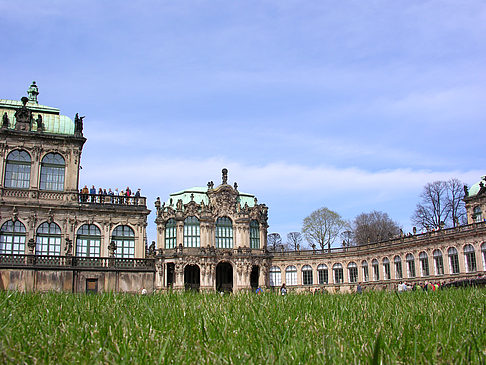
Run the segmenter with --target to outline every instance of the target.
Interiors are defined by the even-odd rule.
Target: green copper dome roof
[[[191,200],[191,196],[193,193],[193,201],[200,205],[203,201],[205,205],[209,205],[209,199],[207,194],[207,187],[192,187],[192,188],[170,194],[169,200],[166,202],[166,206],[176,207],[177,201],[181,199],[183,204],[188,204]],[[253,207],[255,204],[254,200],[255,196],[250,194],[239,192],[240,204],[242,208],[246,203],[249,207]],[[172,198],[172,204],[170,203]]]
[[[468,195],[469,197],[477,195],[478,191],[479,193],[480,187],[479,185],[481,181],[485,186],[486,184],[486,176],[483,176],[481,180],[476,183],[469,188],[469,192]]]
[[[74,135],[75,127],[74,122],[68,117],[60,114],[60,110],[56,108],[51,107],[38,104],[37,97],[39,95],[39,91],[35,81],[34,80],[27,91],[29,96],[26,106],[32,113],[33,122],[31,131],[37,131],[37,123],[35,123],[39,115],[42,117],[42,122],[44,129],[43,133],[67,135]],[[0,118],[3,118],[4,114],[7,114],[9,121],[9,129],[15,128],[16,123],[15,112],[23,106],[22,101],[2,99],[0,99]]]
[[[32,115],[34,120],[38,118],[38,115],[41,115],[44,128],[44,133],[60,134],[67,135],[74,135],[74,122],[68,117],[60,114],[60,110],[56,108],[46,106],[34,103],[30,101],[25,106],[32,111]],[[11,129],[15,128],[16,123],[15,114],[16,110],[23,106],[21,101],[0,99],[0,119],[6,111],[9,121],[9,128]],[[31,130],[36,131],[38,126],[34,122]]]

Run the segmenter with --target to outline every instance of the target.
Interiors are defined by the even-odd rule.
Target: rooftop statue
[[[37,97],[39,93],[38,88],[35,81],[33,81],[27,92],[29,97],[28,96],[28,101],[32,102],[33,103],[38,104],[38,102]]]

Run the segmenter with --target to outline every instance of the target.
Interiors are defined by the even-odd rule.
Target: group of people
[[[442,285],[439,283],[433,283],[426,281],[422,283],[412,283],[400,282],[397,287],[397,291],[399,292],[412,291],[417,291],[421,290],[426,291],[435,291],[441,288]]]
[[[91,188],[89,188],[85,184],[84,188],[80,189],[80,196],[81,202],[102,203],[106,202],[114,204],[138,204],[138,199],[141,195],[140,188],[134,193],[128,187],[124,190],[119,191],[117,187],[113,192],[110,187],[108,190],[100,188],[97,190],[93,184]]]

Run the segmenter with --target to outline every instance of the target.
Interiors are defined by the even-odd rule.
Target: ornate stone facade
[[[0,113],[3,117],[0,132],[0,245],[0,253],[5,254],[70,255],[105,257],[109,256],[108,245],[113,241],[120,246],[115,253],[116,257],[133,258],[145,258],[145,251],[147,216],[150,212],[146,207],[145,197],[122,198],[92,194],[80,194],[79,185],[80,160],[85,139],[82,133],[83,117],[76,116],[76,124],[69,118],[60,114],[58,109],[37,104],[38,89],[34,82],[29,91],[29,98],[24,97],[21,103],[13,100],[0,100]]]
[[[237,290],[248,289],[267,283],[269,262],[270,257],[266,249],[268,209],[264,204],[259,204],[256,198],[252,195],[239,192],[236,182],[233,186],[228,184],[227,169],[222,170],[222,184],[216,187],[212,181],[207,184],[207,189],[198,187],[172,194],[168,202],[161,204],[160,200],[156,200],[157,216],[157,241],[159,265],[159,279],[156,286],[162,289],[172,287],[176,289],[189,288],[205,290]]]

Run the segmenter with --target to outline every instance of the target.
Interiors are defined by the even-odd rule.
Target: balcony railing
[[[78,193],[78,202],[84,204],[112,205],[131,206],[146,206],[146,197],[126,196],[121,196],[98,194],[86,194]]]
[[[9,254],[0,254],[0,268],[16,267],[39,268],[44,268],[92,270],[100,269],[103,270],[114,270],[155,271],[155,260],[146,258],[125,258],[103,257],[88,257],[66,256],[39,255]]]

